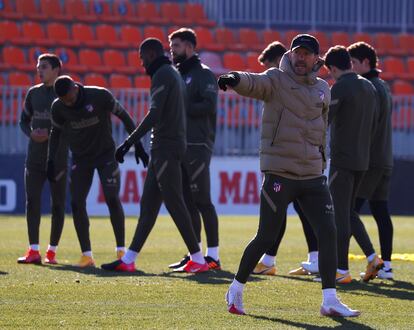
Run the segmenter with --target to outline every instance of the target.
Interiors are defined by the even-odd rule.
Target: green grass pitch
[[[71,217],[67,216],[64,230],[57,257],[61,265],[51,266],[18,265],[15,260],[23,254],[27,246],[26,224],[23,217],[0,216],[0,329],[11,328],[47,329],[51,328],[84,329],[90,328],[125,329],[318,329],[326,328],[363,329],[412,329],[414,325],[414,263],[410,261],[393,261],[396,281],[375,280],[367,284],[357,281],[359,272],[365,270],[365,260],[351,261],[350,266],[354,280],[352,284],[338,287],[339,295],[345,303],[362,311],[361,317],[352,319],[328,318],[319,316],[319,306],[321,302],[321,287],[309,277],[294,277],[287,275],[289,270],[298,267],[300,262],[306,258],[306,246],[300,223],[296,217],[289,217],[287,231],[277,257],[278,277],[254,276],[246,286],[244,299],[247,316],[237,316],[227,313],[224,296],[236,270],[243,250],[256,231],[258,217],[238,216],[220,216],[220,253],[223,270],[194,275],[171,273],[166,265],[179,260],[186,251],[185,247],[171,219],[164,216],[159,218],[155,227],[137,260],[138,273],[130,275],[108,273],[99,269],[79,270],[70,265],[78,261],[80,252]],[[109,219],[93,218],[91,222],[91,238],[96,265],[115,260],[114,239]],[[394,253],[414,253],[414,217],[394,217]],[[41,233],[41,251],[43,255],[48,242],[50,227],[50,218],[46,216],[42,220]],[[378,250],[378,238],[376,226],[371,217],[365,217],[365,223]],[[137,220],[129,217],[126,222],[127,244],[131,239]],[[361,254],[360,250],[352,240],[350,253]]]

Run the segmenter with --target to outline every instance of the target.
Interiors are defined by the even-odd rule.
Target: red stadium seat
[[[225,49],[224,48],[223,44],[217,43],[217,42],[214,38],[212,33],[210,29],[203,27],[198,27],[194,29],[194,30],[197,36],[197,48],[200,50],[208,50],[212,51],[221,52]]]
[[[244,60],[242,56],[238,53],[232,52],[228,52],[223,55],[223,63],[224,67],[230,71],[242,71],[246,69],[246,65]]]
[[[75,53],[75,51],[70,48],[59,48],[54,52],[58,55],[62,62],[63,68],[64,71],[68,71],[71,75],[73,72],[82,73],[89,72],[89,70],[87,66],[79,64],[77,53]]]
[[[140,76],[135,76],[134,80],[134,84],[136,88],[143,89],[149,89],[151,85],[151,81],[149,77],[147,76],[142,75]]]
[[[9,20],[3,20],[1,21],[0,22],[0,40],[5,41],[13,41],[13,43],[17,43],[21,38],[21,32],[16,22]]]
[[[65,15],[77,21],[81,21],[91,23],[97,22],[97,16],[88,12],[88,8],[83,0],[65,0],[64,3],[65,11]]]
[[[141,60],[140,60],[138,51],[136,50],[129,50],[127,54],[127,66],[135,69],[137,73],[145,73],[145,71],[141,64]]]
[[[93,72],[100,73],[104,74],[111,73],[111,68],[104,66],[100,55],[97,51],[89,49],[83,49],[79,51],[79,63],[86,66]]]
[[[22,44],[31,45],[35,44],[43,46],[51,46],[53,45],[53,41],[48,39],[45,34],[44,30],[41,24],[31,21],[27,21],[29,22],[23,22],[22,25],[22,37],[21,42]]]
[[[305,33],[297,30],[287,30],[284,34],[284,43],[289,49],[292,39],[295,37],[299,34],[303,33]]]
[[[41,54],[51,52],[47,48],[41,47],[30,47],[28,51],[28,62],[33,64],[33,71],[37,70],[35,69],[37,62],[38,58]]]
[[[100,40],[96,40],[95,35],[93,31],[91,26],[86,24],[81,23],[77,23],[72,25],[72,36],[74,39],[79,40],[82,45],[89,47],[104,47],[105,43],[104,42]]]
[[[160,8],[161,18],[165,19],[167,22],[171,22],[175,24],[182,25],[187,25],[191,24],[191,20],[183,16],[182,12],[181,14],[181,9],[179,4],[174,2],[163,2],[160,4]]]
[[[40,13],[39,9],[36,4],[35,0],[15,0],[16,2],[16,11],[19,13],[23,14],[23,17],[28,19],[39,20],[44,20],[48,17],[44,14]]]
[[[102,42],[106,46],[104,47],[119,48],[128,48],[130,45],[119,40],[119,38],[115,29],[113,25],[103,24],[101,24],[96,26],[96,34],[97,40]]]
[[[102,22],[109,23],[113,24],[122,22],[122,18],[118,15],[112,13],[112,4],[110,1],[104,0],[91,0],[87,3],[89,3],[89,13],[97,16],[97,22]]]
[[[26,57],[24,51],[20,48],[13,46],[6,46],[2,48],[3,60],[9,67],[14,69],[33,72],[35,70],[32,63],[28,64],[26,60]]]
[[[108,87],[108,83],[106,79],[103,75],[94,73],[90,73],[90,74],[85,75],[84,81],[85,85],[91,86]]]
[[[395,80],[392,86],[393,94],[398,95],[413,95],[414,93],[414,88],[412,84],[406,81],[402,80]]]
[[[47,26],[47,38],[55,45],[59,45],[69,47],[79,47],[80,45],[80,41],[76,39],[71,38],[70,35],[68,28],[66,24],[58,23],[49,23]]]
[[[347,47],[351,44],[350,36],[348,33],[344,32],[333,32],[331,35],[331,46],[341,45]]]
[[[23,86],[27,87],[32,85],[32,80],[30,75],[26,73],[20,72],[10,72],[8,78],[8,82],[10,86]]]
[[[318,39],[320,46],[320,54],[324,54],[328,49],[330,47],[331,43],[328,36],[325,32],[319,31],[309,31],[308,33],[312,35]]]
[[[320,68],[318,76],[319,75],[320,78],[321,76],[321,78],[327,80],[325,79],[330,78],[330,74],[328,69],[324,65]]]
[[[397,38],[397,48],[402,50],[403,54],[405,54],[409,55],[409,54],[413,55],[414,53],[414,46],[413,48],[414,42],[414,35],[412,34],[399,34]]]
[[[83,84],[83,78],[79,75],[75,73],[71,72],[70,73],[66,73],[74,80],[72,81],[78,82]]]
[[[137,69],[135,67],[131,67],[127,66],[123,52],[116,50],[105,50],[103,53],[103,63],[106,67],[110,68],[113,72],[117,72],[127,74],[133,74],[137,73]]]
[[[377,54],[382,55],[403,55],[403,52],[399,49],[397,48],[395,39],[393,34],[389,33],[377,33],[375,37],[376,50]]]
[[[230,49],[230,46],[236,44],[236,41],[233,33],[230,29],[222,27],[216,29],[216,38],[217,42],[225,47],[225,49]]]
[[[2,0],[0,8],[0,17],[6,19],[22,19],[23,17],[23,13],[18,12],[15,7],[15,1],[13,0]]]
[[[355,33],[353,36],[353,42],[358,42],[362,41],[367,43],[373,47],[376,47],[374,40],[371,34],[367,33],[359,32],[360,33]]]
[[[130,79],[129,77],[125,75],[115,74],[111,74],[110,77],[110,87],[113,88],[132,88],[132,84]]]
[[[138,19],[142,20],[142,22],[145,22],[151,24],[161,24],[165,25],[169,23],[165,18],[160,17],[160,15],[158,11],[154,2],[140,2],[138,3],[137,4],[136,11],[136,15]]]
[[[259,63],[258,60],[259,53],[253,52],[249,52],[247,55],[247,67],[248,71],[254,72],[259,73],[257,72],[262,72],[266,70],[266,68]]]
[[[260,51],[263,49],[263,46],[256,31],[256,30],[248,28],[241,28],[239,31],[239,39],[241,46],[242,44],[242,49],[252,49]]]
[[[269,44],[273,42],[278,41],[283,43],[282,40],[280,33],[277,31],[268,29],[263,31],[263,40],[264,42],[263,49]]]
[[[406,78],[414,81],[414,57],[411,57],[407,58],[407,64],[408,72],[406,74]]]
[[[141,24],[145,23],[145,21],[142,17],[138,17],[135,11],[135,5],[133,2],[126,0],[117,0],[113,2],[112,9],[112,16],[117,18],[120,22],[136,24]]]
[[[129,47],[127,48],[137,48],[143,40],[142,34],[140,29],[132,25],[122,25],[120,29],[120,38],[123,43]]]
[[[197,3],[185,3],[184,6],[184,16],[188,19],[189,19],[192,24],[195,24],[207,27],[213,27],[217,24],[214,21],[210,20],[205,16],[204,9],[202,5]]]
[[[64,16],[63,9],[60,4],[60,1],[52,0],[40,0],[40,4],[41,12],[46,15],[47,18],[50,19],[61,21],[71,21],[73,17],[69,17],[65,15]]]
[[[383,69],[384,69],[381,75],[382,78],[386,80],[394,79],[403,77],[406,72],[405,64],[404,63],[400,58],[394,57],[388,57],[383,60]]]
[[[163,28],[162,27],[154,26],[148,26],[144,27],[144,39],[147,38],[152,37],[157,38],[162,42],[165,49],[169,48],[169,45],[167,41],[167,37],[166,36]]]

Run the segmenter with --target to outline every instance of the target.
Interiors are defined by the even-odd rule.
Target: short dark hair
[[[197,36],[194,30],[193,30],[189,28],[181,28],[173,32],[168,36],[170,42],[173,39],[178,38],[184,41],[186,41],[190,42],[195,48],[197,44]]]
[[[66,75],[62,75],[64,76],[60,76],[55,80],[54,85],[54,90],[57,96],[62,97],[66,95],[69,91],[71,87],[75,84],[73,80],[70,76]]]
[[[156,54],[160,56],[164,54],[164,51],[162,43],[159,39],[155,38],[147,38],[140,44],[139,48],[140,52],[154,51]]]
[[[52,69],[56,68],[56,67],[60,68],[62,67],[62,63],[60,59],[56,54],[50,53],[44,53],[38,56],[38,61],[46,61],[51,65]]]
[[[280,42],[276,41],[271,43],[262,51],[263,52],[259,55],[258,60],[259,62],[264,63],[265,61],[269,61],[272,62],[278,58],[283,56],[283,55],[287,50],[285,46]]]
[[[377,67],[378,62],[378,58],[375,50],[372,46],[365,42],[358,42],[349,46],[347,49],[351,57],[358,59],[361,63],[364,59],[369,59],[370,68],[373,69]]]
[[[327,52],[325,55],[325,65],[329,68],[332,66],[334,66],[341,70],[346,70],[351,69],[351,60],[350,55],[346,48],[347,47],[336,45],[338,46],[331,47]]]

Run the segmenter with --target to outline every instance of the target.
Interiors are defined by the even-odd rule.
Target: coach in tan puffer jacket
[[[288,51],[283,57],[280,64],[280,69],[272,68],[260,74],[238,72],[241,81],[233,88],[239,94],[264,101],[262,124],[260,152],[260,168],[262,172],[270,172],[285,177],[296,179],[306,179],[321,176],[324,166],[324,153],[327,125],[327,117],[330,98],[330,92],[328,84],[323,80],[316,77],[317,71],[322,64],[322,60],[315,67],[315,71],[305,76],[300,76],[294,73],[291,64]]]

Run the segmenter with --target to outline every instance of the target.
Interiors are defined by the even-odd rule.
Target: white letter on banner
[[[16,183],[12,180],[0,180],[0,212],[11,211],[13,211],[16,207],[16,198],[17,200],[16,191]]]

